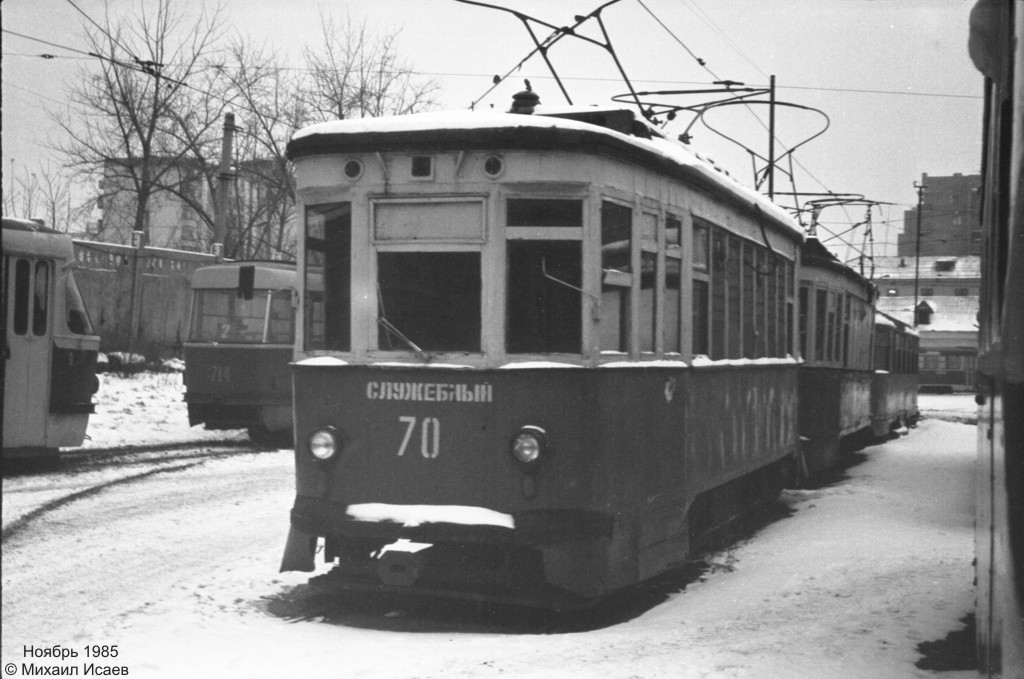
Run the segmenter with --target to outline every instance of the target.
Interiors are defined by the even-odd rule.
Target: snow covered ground
[[[973,672],[919,670],[919,644],[944,639],[972,609],[974,426],[929,417],[907,435],[863,450],[864,460],[834,484],[813,490],[787,491],[783,499],[793,512],[733,548],[713,556],[699,580],[663,582],[649,603],[616,621],[578,632],[526,621],[511,611],[416,603],[361,606],[325,595],[306,574],[277,574],[292,496],[291,453],[276,451],[216,459],[106,491],[58,508],[3,542],[3,660],[21,677],[24,645],[118,644],[118,661],[135,677],[565,677],[966,678]],[[208,440],[211,433],[187,427],[178,375],[144,375],[132,378],[105,377],[100,411],[91,425],[92,446],[135,445],[160,440]],[[4,478],[4,497],[68,479]],[[921,408],[957,418],[969,416],[975,407],[969,394],[955,406]],[[64,667],[83,664],[80,658],[44,663]]]
[[[244,431],[208,431],[200,427],[189,427],[181,372],[141,373],[126,376],[113,373],[100,374],[101,386],[96,395],[96,413],[90,420],[84,448],[161,444],[175,442],[239,440],[247,439]]]

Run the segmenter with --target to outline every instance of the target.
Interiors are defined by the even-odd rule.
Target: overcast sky
[[[899,204],[875,213],[875,240],[895,243],[904,212],[917,199],[913,184],[927,175],[979,172],[982,81],[966,54],[968,19],[973,0],[621,0],[603,12],[611,39],[629,77],[642,90],[687,88],[727,79],[761,87],[776,75],[779,99],[824,110],[832,122],[828,131],[796,152],[797,190],[863,193],[870,199]],[[533,48],[528,35],[513,15],[447,0],[354,0],[317,3],[305,0],[225,0],[229,29],[280,50],[298,68],[302,45],[317,43],[320,10],[340,18],[346,13],[383,30],[399,30],[399,52],[414,69],[432,76],[439,83],[441,108],[465,108],[487,91],[495,74],[504,74]],[[68,50],[13,35],[17,33],[75,49],[84,49],[82,12],[100,20],[103,0],[71,0],[2,0],[3,31],[3,171],[6,189],[12,164],[17,175],[49,154],[40,143],[49,131],[45,111],[65,103],[67,83],[90,61]],[[600,48],[564,39],[549,53],[576,104],[595,104],[626,91],[609,56]],[[545,104],[565,103],[542,61],[534,59],[477,105],[505,109],[528,77]],[[602,4],[597,0],[507,0],[499,3],[556,25],[565,25]],[[700,126],[692,144],[746,183],[752,183],[750,155]],[[712,123],[767,154],[767,135],[749,109],[708,115]],[[790,147],[820,128],[821,116],[796,109],[779,110],[777,139]],[[864,218],[864,207],[826,212],[826,227],[841,231]],[[139,0],[108,0],[116,12],[130,12]],[[792,190],[782,176],[776,176],[776,191]],[[755,111],[766,122],[767,107]],[[668,131],[683,131],[678,120]]]

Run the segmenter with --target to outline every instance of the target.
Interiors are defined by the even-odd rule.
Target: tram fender
[[[316,536],[304,532],[291,526],[288,534],[284,553],[281,565],[280,572],[292,571],[311,572],[315,570]]]

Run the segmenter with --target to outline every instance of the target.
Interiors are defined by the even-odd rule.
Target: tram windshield
[[[93,327],[81,294],[72,272],[69,272],[66,281],[66,291],[67,327],[72,333],[82,335],[91,335],[95,334]]]
[[[292,344],[294,336],[294,316],[291,302],[292,294],[290,289],[280,290],[255,290],[251,299],[243,299],[235,289],[201,289],[194,292],[193,309],[189,337],[190,342],[265,344]]]

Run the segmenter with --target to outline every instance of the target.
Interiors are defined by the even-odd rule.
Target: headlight
[[[318,429],[311,433],[308,439],[308,444],[309,450],[313,457],[319,460],[325,461],[330,459],[337,453],[337,437],[335,432],[330,428]]]
[[[546,446],[545,431],[538,427],[524,426],[513,439],[511,452],[514,458],[519,462],[525,465],[536,463],[542,455]]]

